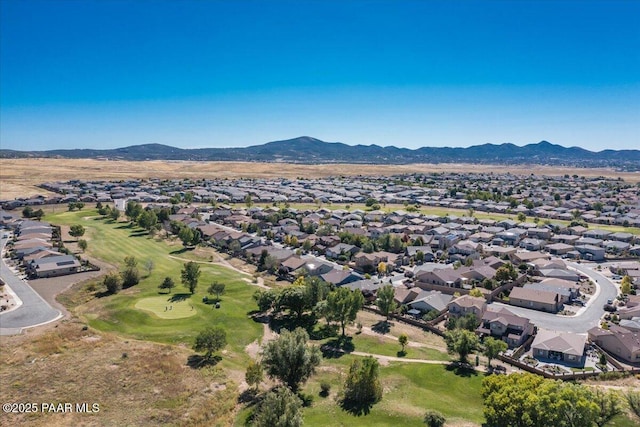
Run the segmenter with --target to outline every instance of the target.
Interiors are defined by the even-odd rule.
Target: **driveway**
[[[598,325],[601,318],[604,313],[603,307],[608,299],[615,299],[618,294],[618,291],[614,283],[602,274],[588,267],[587,265],[567,262],[569,267],[589,277],[596,285],[596,292],[589,301],[585,307],[580,309],[576,315],[572,316],[566,316],[553,314],[509,305],[500,303],[493,303],[489,306],[499,307],[503,307],[519,316],[526,317],[539,328],[550,330],[578,333],[585,333],[591,328]],[[594,268],[597,264],[591,264]]]
[[[4,258],[0,262],[0,274],[7,284],[20,299],[23,302],[21,306],[9,312],[0,314],[0,335],[13,335],[21,333],[23,329],[36,326],[54,321],[62,317],[61,312],[53,308],[23,280],[18,277],[6,264]],[[4,249],[7,239],[3,238],[0,242],[0,248]]]

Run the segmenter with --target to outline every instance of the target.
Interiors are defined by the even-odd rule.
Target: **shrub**
[[[330,383],[326,381],[322,381],[320,384],[321,391],[320,392],[320,396],[325,397],[327,397],[330,393],[331,385]]]

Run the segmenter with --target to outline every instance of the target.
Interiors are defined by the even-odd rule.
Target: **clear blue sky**
[[[458,146],[510,142],[520,145],[546,140],[566,146],[581,146],[592,150],[640,148],[640,1],[454,1],[264,0],[246,1],[92,0],[0,0],[0,148],[27,150],[62,148],[112,148],[147,143],[161,143],[186,148],[254,145],[303,135],[350,144],[379,144],[414,148],[422,146]]]

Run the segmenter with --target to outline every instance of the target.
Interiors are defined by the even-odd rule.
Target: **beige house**
[[[594,327],[587,332],[590,340],[607,352],[620,358],[627,362],[634,363],[640,363],[640,339],[637,333],[617,325],[613,324],[607,330]]]
[[[585,361],[584,351],[587,339],[587,334],[577,334],[539,329],[531,346],[534,358],[544,361],[559,362],[573,366],[583,366]]]
[[[457,317],[464,316],[469,313],[473,314],[479,319],[481,319],[487,307],[487,303],[485,299],[481,297],[474,297],[467,295],[459,297],[452,301],[447,305],[450,315]]]
[[[562,304],[559,293],[527,288],[514,287],[511,292],[509,298],[509,303],[512,305],[542,311],[554,313],[558,312],[562,308]]]

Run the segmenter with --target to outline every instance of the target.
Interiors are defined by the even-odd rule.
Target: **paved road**
[[[586,307],[580,309],[576,315],[572,316],[564,316],[551,314],[529,309],[517,307],[499,303],[492,303],[491,306],[498,307],[504,307],[515,314],[520,316],[529,318],[531,322],[540,328],[550,330],[571,332],[578,333],[585,333],[591,328],[598,325],[600,319],[604,313],[603,307],[608,299],[615,299],[618,293],[616,286],[608,278],[584,264],[571,263],[567,262],[568,266],[590,277],[596,284],[597,289],[595,295],[591,298]],[[595,267],[596,263],[591,265]]]
[[[0,275],[14,292],[22,301],[22,305],[14,310],[9,312],[0,314],[0,335],[12,335],[21,333],[23,329],[50,322],[62,317],[61,312],[53,308],[23,280],[16,276],[9,268],[6,264],[4,258],[0,262]],[[0,248],[4,248],[7,240],[4,238],[0,240]]]

